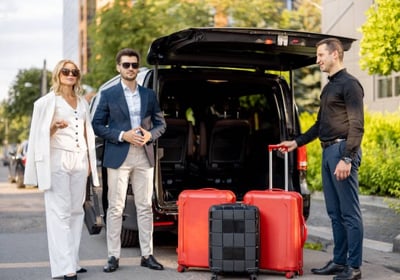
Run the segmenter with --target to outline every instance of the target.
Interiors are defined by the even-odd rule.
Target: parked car
[[[187,189],[212,188],[233,190],[239,202],[247,191],[268,188],[269,166],[267,145],[279,143],[283,140],[292,139],[301,133],[298,112],[294,97],[293,72],[297,69],[316,63],[316,43],[322,39],[333,36],[328,35],[294,31],[241,28],[189,28],[157,39],[151,44],[146,60],[154,68],[141,71],[138,76],[139,83],[156,91],[167,122],[167,132],[155,142],[156,161],[153,204],[155,216],[155,230],[169,230],[176,227],[178,211],[177,200],[181,191]],[[307,220],[310,210],[310,194],[308,190],[306,177],[307,165],[306,148],[302,147],[289,154],[289,190],[301,193],[303,197],[303,215]],[[128,194],[126,213],[123,226],[122,244],[129,245],[137,235],[136,214],[130,213],[134,199]],[[283,155],[278,153],[273,155],[273,188],[284,188],[284,169]],[[101,98],[101,90],[121,81],[118,76],[105,83],[96,98]],[[349,49],[354,39],[335,36],[343,42],[345,50]],[[289,82],[281,76],[282,72],[288,72]],[[107,190],[107,186],[103,185],[103,190]]]
[[[21,188],[25,187],[24,183],[24,176],[26,160],[26,156],[28,145],[28,141],[26,140],[20,144],[16,146],[16,149],[9,151],[9,162],[8,166],[9,174],[8,178],[10,183],[16,183],[17,187]]]
[[[3,166],[8,166],[10,162],[10,152],[15,152],[16,148],[17,148],[17,144],[13,143],[11,144],[5,144],[3,147],[3,159],[2,157]]]

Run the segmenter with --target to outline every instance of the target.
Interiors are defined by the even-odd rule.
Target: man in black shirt
[[[329,81],[322,91],[319,111],[315,124],[304,134],[291,141],[283,141],[280,145],[287,147],[289,152],[300,146],[307,144],[318,137],[320,139],[323,150],[322,157],[322,182],[327,212],[331,220],[334,241],[333,260],[329,261],[324,267],[310,270],[315,274],[324,275],[336,275],[333,280],[346,280],[361,279],[360,267],[362,263],[363,233],[363,224],[358,194],[358,171],[361,161],[361,143],[364,130],[363,89],[358,80],[347,72],[343,65],[343,47],[340,41],[330,37],[317,43],[317,62],[322,72],[327,72]]]

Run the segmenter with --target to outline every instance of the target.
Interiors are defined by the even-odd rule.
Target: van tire
[[[132,230],[122,227],[121,234],[121,247],[125,248],[130,247],[136,247],[138,244],[138,231],[136,230]]]
[[[17,186],[17,188],[23,188],[25,187],[24,182],[24,171],[23,167],[19,166],[16,169],[16,173],[15,182]]]

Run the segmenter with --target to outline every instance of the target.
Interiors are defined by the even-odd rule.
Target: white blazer
[[[45,190],[50,189],[51,185],[50,139],[50,128],[55,110],[56,96],[53,90],[49,93],[35,101],[31,122],[26,167],[25,165],[24,183],[25,185],[36,186],[41,190]],[[86,101],[83,97],[79,96],[79,101],[86,106],[86,114],[85,125],[88,149],[89,159],[93,184],[95,186],[99,186],[96,157],[95,142],[95,137],[91,123],[91,119],[88,105]]]

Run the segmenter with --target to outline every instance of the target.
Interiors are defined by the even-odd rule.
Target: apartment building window
[[[377,78],[378,94],[378,98],[384,98],[399,97],[400,95],[400,72],[391,75],[385,76],[380,76]]]

